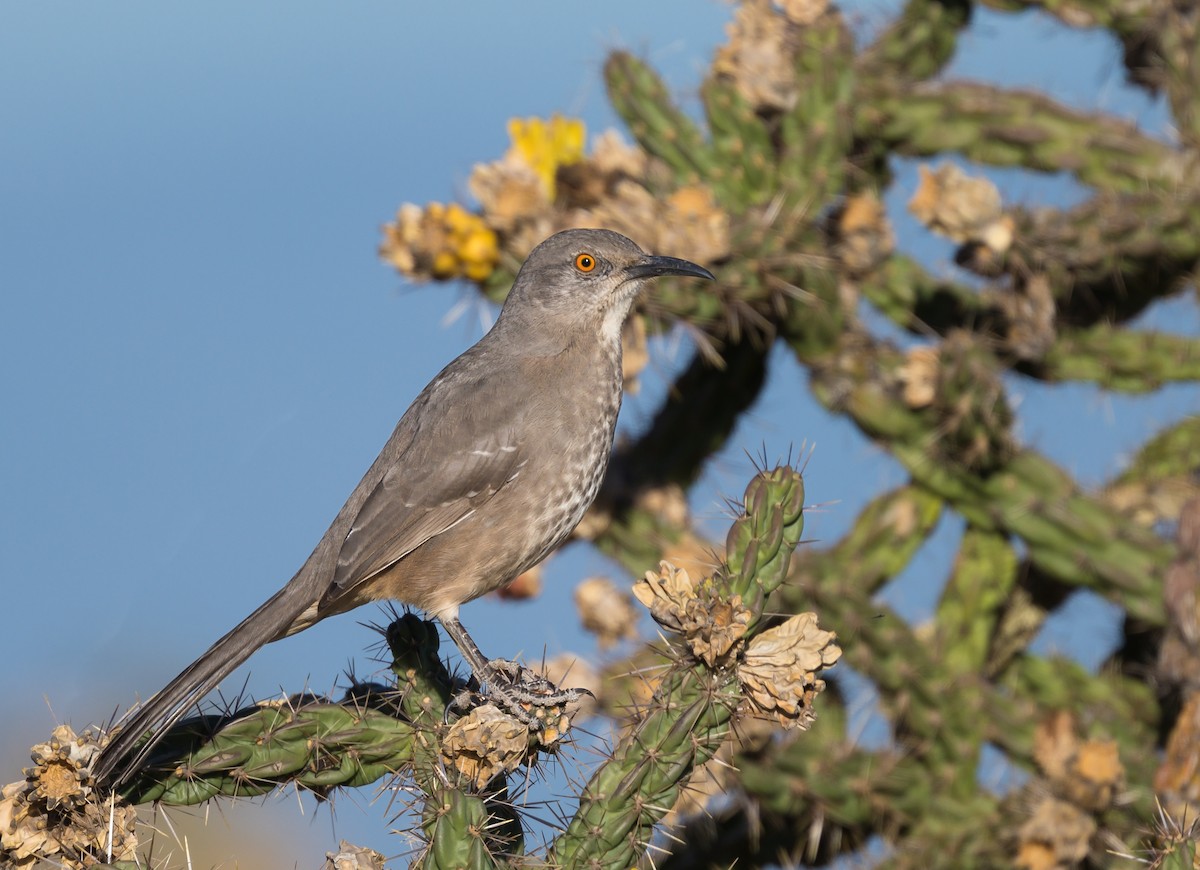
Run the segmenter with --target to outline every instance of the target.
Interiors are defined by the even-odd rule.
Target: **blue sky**
[[[17,779],[28,748],[61,720],[83,727],[152,692],[292,575],[425,381],[478,336],[489,312],[479,303],[448,325],[445,315],[470,294],[452,287],[409,287],[375,257],[380,227],[403,201],[462,199],[471,165],[503,153],[507,118],[560,112],[582,116],[593,134],[615,124],[598,71],[608,49],[624,46],[650,58],[689,107],[730,12],[722,2],[622,2],[595,4],[208,3],[7,4],[0,28],[0,358],[0,546],[1,630],[15,663],[0,674],[0,783]],[[767,396],[710,470],[693,503],[711,530],[722,528],[721,496],[739,494],[752,466],[742,450],[781,456],[800,443],[817,445],[808,473],[809,499],[825,506],[809,520],[808,537],[834,540],[870,495],[904,480],[903,472],[841,420],[829,420],[806,396],[803,371],[778,353]],[[1105,35],[1071,32],[1038,15],[1004,16],[983,12],[961,44],[952,74],[1047,90],[1074,105],[1114,111],[1166,136],[1163,106],[1124,86],[1117,47]],[[1025,439],[1092,483],[1100,482],[1148,433],[1196,407],[1195,390],[1175,389],[1153,398],[1113,398],[1086,387],[1046,388],[1015,381]],[[341,836],[394,855],[407,847],[386,829],[388,814],[366,792],[341,800],[335,813],[276,797],[261,812],[237,806],[209,825],[285,831],[256,867],[314,866]],[[570,606],[572,581],[612,567],[579,548],[552,561],[545,595],[530,604],[471,604],[463,618],[490,655],[593,650]],[[366,674],[373,636],[358,624],[380,618],[368,608],[259,651],[248,670],[252,692],[329,688],[352,660]],[[954,526],[947,523],[934,547],[887,597],[909,618],[927,616],[954,546]],[[947,273],[951,251],[902,214],[915,172],[904,165],[891,204],[901,245]],[[1082,196],[1069,180],[995,173],[1009,202],[1061,204]],[[633,428],[653,413],[662,380],[687,354],[670,340],[657,344],[648,390],[627,402],[622,424]],[[1079,637],[1112,630],[1103,607],[1084,602],[1047,644],[1087,651]],[[886,22],[895,4],[865,3],[849,8],[862,34]],[[1195,308],[1177,301],[1149,320],[1195,334]]]

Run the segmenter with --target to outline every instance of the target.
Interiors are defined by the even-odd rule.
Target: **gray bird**
[[[476,344],[448,365],[416,398],[307,561],[280,590],[129,716],[93,767],[98,780],[117,786],[137,771],[166,731],[259,647],[368,602],[389,599],[420,608],[439,620],[490,697],[512,709],[525,699],[505,671],[488,663],[458,619],[459,606],[502,586],[541,561],[572,532],[597,494],[608,462],[622,396],[621,329],[636,297],[646,280],[667,274],[714,279],[706,269],[685,260],[647,255],[630,239],[608,230],[576,229],[558,233],[537,246],[523,265],[493,328]],[[149,742],[133,750],[149,731]]]

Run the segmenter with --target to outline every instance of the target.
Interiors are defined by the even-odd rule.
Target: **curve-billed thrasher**
[[[449,364],[416,398],[301,570],[281,589],[141,707],[103,751],[93,770],[98,779],[117,785],[137,770],[163,733],[261,645],[302,630],[324,618],[375,600],[391,599],[423,609],[441,622],[488,693],[510,709],[529,699],[483,656],[457,618],[460,605],[502,586],[543,559],[569,535],[597,494],[609,457],[622,393],[621,328],[644,281],[664,274],[714,278],[707,270],[685,260],[647,255],[630,239],[607,230],[578,229],[558,233],[536,247],[521,269],[496,323],[478,343]],[[130,754],[147,730],[152,732],[149,742]]]

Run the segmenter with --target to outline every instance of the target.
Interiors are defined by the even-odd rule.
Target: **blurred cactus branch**
[[[1176,191],[1160,194],[1099,195],[1072,209],[1014,210],[1015,240],[1007,268],[1015,273],[1037,273],[1046,275],[1050,281],[1060,323],[1077,326],[1123,322],[1142,312],[1152,302],[1182,292],[1200,259],[1200,244],[1194,232],[1200,209],[1181,199]]]
[[[936,407],[912,409],[898,395],[904,358],[888,345],[860,336],[847,338],[841,354],[813,371],[813,393],[833,410],[849,415],[869,437],[882,441],[921,486],[940,497],[979,528],[1017,536],[1024,542],[1034,565],[1065,582],[1096,590],[1151,624],[1162,624],[1162,599],[1156,592],[1157,578],[1170,559],[1174,547],[1149,532],[1133,527],[1114,510],[1079,492],[1072,478],[1034,450],[980,444],[986,474],[961,461],[945,461],[929,450],[947,441],[948,427],[959,426],[971,418],[957,398],[951,401],[955,417],[939,419]],[[971,390],[961,395],[962,402],[994,402],[973,377]],[[983,406],[979,412],[983,420],[994,412]],[[1004,435],[987,426],[989,437]],[[963,443],[976,444],[974,435]]]
[[[1103,495],[1106,502],[1141,526],[1151,527],[1177,517],[1185,502],[1200,494],[1200,415],[1193,415],[1167,427],[1144,443],[1130,459],[1128,467],[1106,486]]]
[[[1156,6],[1165,4],[1134,2],[1111,2],[1107,0],[982,0],[981,5],[1005,12],[1017,12],[1029,10],[1040,10],[1058,18],[1064,25],[1081,28],[1102,28],[1110,31],[1123,40],[1145,36],[1153,24],[1153,12]]]
[[[1121,42],[1124,49],[1124,61],[1130,80],[1155,93],[1165,90],[1180,132],[1193,143],[1198,141],[1194,105],[1197,87],[1196,68],[1197,33],[1195,19],[1189,7],[1164,0],[1152,2],[1106,2],[1102,0],[1073,0],[1069,3],[1052,0],[983,0],[984,4],[1003,11],[1012,11],[1035,8],[1056,16],[1066,25],[1083,28],[1100,27],[1111,31]]]
[[[937,75],[953,57],[959,35],[970,23],[972,4],[963,0],[908,0],[900,14],[856,59],[861,77],[869,79],[891,79],[905,81],[923,81]]]
[[[1105,114],[1071,110],[1042,94],[964,82],[932,83],[901,87],[877,80],[860,91],[854,121],[856,136],[887,146],[900,157],[928,157],[954,151],[969,159],[997,166],[1014,166],[1046,172],[1072,172],[1081,182],[1102,190],[1137,193],[1149,188],[1171,191],[1186,183],[1187,158],[1163,142],[1146,136],[1132,124]]]
[[[1107,389],[1120,392],[1139,393],[1153,391],[1168,383],[1200,380],[1200,340],[1152,331],[1135,331],[1102,325],[1086,330],[1069,332],[1058,337],[1044,358],[1036,363],[1017,369],[1034,373],[1040,380],[1093,382]]]

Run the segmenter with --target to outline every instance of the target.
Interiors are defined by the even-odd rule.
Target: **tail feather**
[[[160,691],[129,716],[114,739],[103,749],[92,771],[98,781],[117,787],[139,770],[149,754],[169,729],[206,695],[262,645],[285,635],[292,624],[312,603],[311,597],[294,582],[287,585],[219,640]],[[131,755],[136,745],[148,731],[152,733],[148,742]]]

